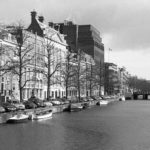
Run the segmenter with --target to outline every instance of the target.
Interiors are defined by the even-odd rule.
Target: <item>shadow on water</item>
[[[150,150],[149,138],[150,140],[150,127],[149,129],[150,121],[150,101],[126,101],[124,102],[116,102],[109,105],[105,107],[101,107],[97,106],[79,112],[67,113],[54,114],[52,119],[40,121],[30,121],[26,123],[14,124],[15,125],[5,124],[0,124],[0,141],[1,149],[12,150],[50,150],[101,150]]]

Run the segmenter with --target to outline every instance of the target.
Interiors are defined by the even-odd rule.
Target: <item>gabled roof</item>
[[[64,40],[64,35],[60,33],[60,32],[56,30],[52,27],[48,25],[43,22],[44,20],[45,19],[40,20],[40,19],[37,19],[36,12],[34,11],[35,12],[31,12],[31,23],[28,28],[27,30],[34,33],[38,33],[36,34],[42,37],[47,37],[51,39],[57,43],[59,43],[63,45],[67,45],[65,39]],[[39,16],[39,18],[43,17],[41,18],[43,18],[45,17]]]

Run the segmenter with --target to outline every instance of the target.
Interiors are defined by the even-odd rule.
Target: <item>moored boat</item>
[[[71,104],[69,107],[69,111],[71,112],[75,112],[80,111],[84,108],[83,107],[81,104]]]
[[[108,103],[108,101],[106,100],[101,100],[100,103],[100,105],[107,105]]]
[[[7,120],[7,123],[20,123],[28,121],[29,117],[28,115],[24,114],[20,113],[22,114],[19,113],[15,115]]]
[[[125,101],[125,96],[120,96],[119,99],[119,101]]]
[[[34,120],[48,119],[52,118],[52,110],[46,110],[44,111],[43,111],[39,113],[35,113],[32,118]]]
[[[86,102],[82,104],[84,110],[85,109],[90,107],[90,103],[88,102]]]
[[[106,106],[108,103],[108,101],[106,100],[101,100],[96,104],[102,106]]]

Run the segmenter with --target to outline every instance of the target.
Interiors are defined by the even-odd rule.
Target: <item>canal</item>
[[[0,150],[150,150],[150,101],[128,101],[122,102],[118,101],[108,105],[109,106],[103,107],[95,106],[89,109],[83,111],[71,113],[62,113],[54,114],[53,118],[49,120],[41,121],[29,121],[28,123],[16,124],[0,124]]]

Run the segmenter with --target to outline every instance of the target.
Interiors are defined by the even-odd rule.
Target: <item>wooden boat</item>
[[[107,105],[108,103],[108,101],[106,100],[100,100],[100,105]]]
[[[25,114],[21,114],[19,113],[15,115],[7,120],[7,123],[20,123],[25,122],[29,120],[29,116]]]
[[[71,104],[69,107],[69,111],[71,112],[75,112],[80,111],[84,108],[83,107],[81,104]]]
[[[49,119],[52,118],[52,110],[47,110],[43,111],[39,113],[35,113],[32,119],[37,120],[45,119]]]
[[[125,101],[125,96],[120,96],[119,99],[119,101]]]
[[[102,106],[106,106],[108,103],[108,101],[106,100],[101,100],[96,104]]]
[[[86,104],[86,102],[82,104],[84,110],[85,109],[86,109],[90,107],[90,103],[88,101]]]

